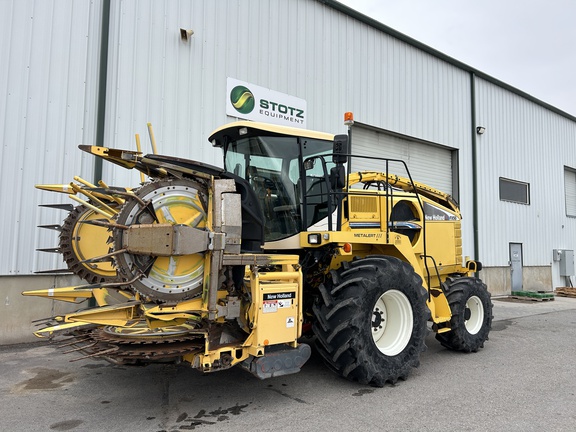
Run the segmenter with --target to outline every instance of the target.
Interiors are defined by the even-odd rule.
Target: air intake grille
[[[374,213],[378,211],[378,197],[360,197],[356,196],[354,197],[350,197],[350,208],[351,212],[358,213]]]

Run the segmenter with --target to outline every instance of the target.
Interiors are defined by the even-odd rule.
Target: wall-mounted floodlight
[[[189,39],[194,33],[194,31],[192,30],[188,30],[181,28],[180,29],[180,34],[182,41],[187,42]]]
[[[477,134],[481,135],[485,133],[486,129],[486,128],[482,126],[478,126],[476,129]]]

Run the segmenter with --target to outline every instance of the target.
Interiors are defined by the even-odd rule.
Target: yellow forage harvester
[[[234,122],[215,130],[208,140],[224,152],[223,169],[188,159],[94,146],[80,146],[81,150],[123,167],[138,170],[150,179],[137,187],[111,187],[101,181],[97,186],[77,177],[69,185],[43,185],[38,188],[68,194],[77,206],[58,206],[69,211],[62,225],[45,225],[60,230],[58,251],[62,254],[68,270],[86,281],[85,285],[29,291],[24,294],[83,304],[80,311],[51,318],[37,336],[69,339],[64,344],[88,357],[102,358],[118,364],[146,364],[156,362],[185,362],[206,373],[240,365],[261,379],[298,372],[311,355],[310,341],[331,369],[350,380],[376,386],[406,378],[424,350],[429,320],[439,342],[451,350],[473,352],[484,346],[492,324],[492,303],[485,285],[475,276],[482,264],[473,260],[462,261],[461,212],[449,195],[413,180],[402,161],[370,157],[381,164],[381,172],[350,172],[354,155],[349,154],[349,137],[252,122]]]

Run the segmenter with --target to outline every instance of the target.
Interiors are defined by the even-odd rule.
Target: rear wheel
[[[418,367],[420,353],[425,350],[425,338],[429,313],[426,303],[426,292],[419,277],[408,264],[396,258],[387,256],[371,256],[344,264],[340,270],[330,272],[333,278],[320,287],[322,301],[314,304],[315,323],[313,328],[317,338],[317,348],[329,367],[342,376],[350,380],[381,387],[387,382],[395,383],[399,379],[406,379],[412,367]]]
[[[446,282],[446,295],[452,312],[451,325],[451,331],[437,334],[436,338],[444,347],[454,350],[466,352],[475,352],[484,346],[489,334],[493,317],[492,312],[492,304],[490,296],[485,284],[475,277],[461,277],[459,278],[449,278]]]

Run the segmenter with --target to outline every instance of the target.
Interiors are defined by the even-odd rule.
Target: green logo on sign
[[[254,96],[251,91],[247,88],[243,86],[235,86],[230,93],[230,99],[232,104],[237,111],[243,114],[247,114],[251,112],[254,108],[255,104],[255,100]]]

